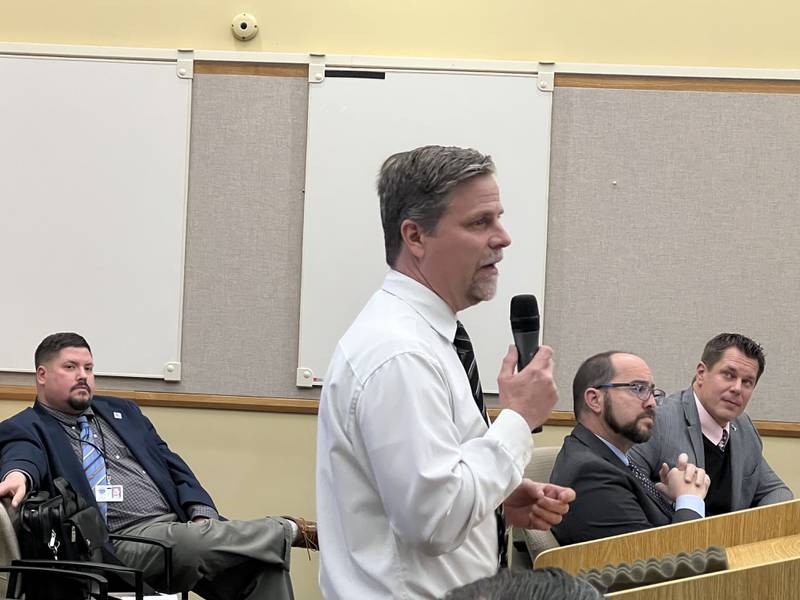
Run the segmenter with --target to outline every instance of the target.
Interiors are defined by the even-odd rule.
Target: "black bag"
[[[52,559],[101,562],[106,557],[102,547],[108,542],[108,530],[105,522],[97,507],[88,505],[86,501],[76,493],[64,478],[59,477],[52,481],[56,494],[51,496],[48,492],[42,491],[29,494],[20,505],[18,516],[19,520],[17,530],[21,554],[24,559]]]

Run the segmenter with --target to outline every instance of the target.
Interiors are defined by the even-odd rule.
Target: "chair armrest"
[[[144,596],[143,574],[141,570],[121,565],[102,563],[76,561],[29,559],[18,559],[11,562],[12,566],[21,566],[44,567],[53,569],[68,570],[101,574],[108,573],[113,573],[117,575],[132,575],[134,580],[134,591],[136,600],[142,600]],[[130,585],[129,580],[124,583]]]
[[[8,572],[10,575],[8,584],[9,592],[14,591],[17,585],[17,575],[27,573],[33,575],[37,574],[54,576],[56,574],[65,578],[84,580],[97,585],[98,593],[89,592],[99,600],[108,600],[108,583],[105,578],[97,574],[64,569],[55,569],[47,567],[9,565],[7,566],[0,566],[0,572]]]
[[[109,541],[125,541],[155,546],[161,548],[163,553],[164,565],[164,577],[165,591],[171,592],[172,566],[172,553],[173,545],[156,539],[140,536],[116,534],[109,534]]]

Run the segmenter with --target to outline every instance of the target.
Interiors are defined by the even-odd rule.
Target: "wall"
[[[480,0],[455,0],[387,2],[364,0],[267,3],[263,0],[187,0],[126,2],[109,5],[101,0],[32,0],[0,3],[0,41],[127,46],[285,52],[318,52],[350,54],[540,60],[565,62],[797,68],[800,57],[800,38],[796,34],[800,5],[786,0],[766,0],[757,5],[741,0],[719,2],[688,0],[657,2],[650,0],[531,2],[513,0],[491,3]],[[231,18],[244,10],[258,16],[260,34],[250,43],[237,43],[230,33]]]
[[[276,5],[257,0],[174,0],[170,2],[133,2],[110,4],[98,0],[3,2],[0,6],[0,42],[20,42],[283,52],[445,57],[597,63],[774,68],[800,67],[800,38],[795,34],[800,5],[782,0],[765,0],[754,10],[753,4],[737,0],[721,3],[681,0],[659,3],[637,0],[537,2],[508,1],[492,4],[476,0],[392,3],[363,0],[306,3],[285,1]],[[146,408],[161,433],[193,467],[227,516],[244,518],[272,514],[314,515],[314,456],[316,421],[313,416],[184,409]],[[800,444],[796,439],[765,439],[765,455],[794,490],[800,491],[800,475],[793,464]],[[292,572],[298,599],[313,600],[320,597],[316,584],[317,558],[308,563],[303,552],[294,551]],[[236,43],[230,34],[231,17],[244,9],[260,19],[260,35],[250,43]],[[536,439],[539,445],[559,444],[568,429],[549,427]],[[6,418],[26,405],[18,402],[1,402],[0,418]],[[236,469],[226,467],[233,451],[241,462]],[[219,448],[226,450],[224,463]],[[207,443],[210,432],[216,441]]]

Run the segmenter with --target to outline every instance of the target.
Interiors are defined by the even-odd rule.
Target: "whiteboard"
[[[494,392],[501,359],[512,342],[509,323],[509,298],[520,293],[533,293],[543,302],[547,229],[547,196],[552,94],[538,90],[536,75],[387,71],[384,78],[326,77],[322,83],[310,84],[297,383],[302,386],[312,379],[320,385],[336,344],[368,299],[380,287],[387,269],[375,181],[381,164],[390,154],[429,144],[468,146],[494,157],[505,214],[503,218],[513,242],[501,263],[497,296],[492,301],[479,304],[460,315],[473,340],[484,390]]]
[[[191,80],[177,78],[175,62],[155,62],[0,55],[0,261],[4,281],[0,313],[0,371],[33,371],[33,351],[44,336],[57,331],[75,331],[85,336],[93,349],[98,374],[164,378],[166,365],[172,364],[169,380],[180,376],[180,347],[191,90]]]

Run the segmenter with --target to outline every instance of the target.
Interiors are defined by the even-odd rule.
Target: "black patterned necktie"
[[[489,424],[475,356],[471,341],[462,323],[458,320],[454,343],[458,355],[467,375],[474,400],[485,422]],[[498,562],[500,569],[508,566],[507,554],[508,540],[508,533],[505,523],[502,504],[495,509],[497,526],[498,548]]]
[[[670,516],[675,512],[670,501],[658,490],[649,478],[634,462],[629,460],[628,466],[634,476],[642,485],[647,493],[665,513]]]
[[[458,320],[454,343],[457,353],[467,375],[474,400],[486,423],[489,424],[488,416],[486,410],[475,355],[471,341],[462,323]]]
[[[719,449],[724,452],[727,444],[729,435],[727,430],[723,429],[722,432],[722,436],[721,440],[718,445]]]

